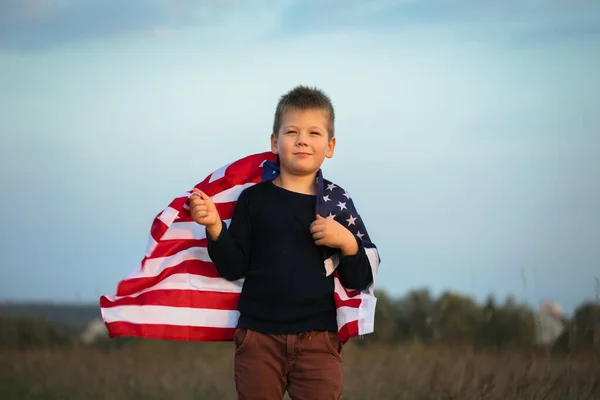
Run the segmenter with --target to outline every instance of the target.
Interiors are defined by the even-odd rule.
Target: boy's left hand
[[[333,248],[339,248],[344,255],[355,255],[358,251],[358,244],[353,234],[346,228],[338,222],[333,219],[324,218],[318,214],[315,221],[310,226],[310,231],[314,240],[317,245],[327,246]]]

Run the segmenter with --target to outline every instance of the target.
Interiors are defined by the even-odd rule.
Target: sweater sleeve
[[[349,289],[360,290],[364,290],[370,285],[373,280],[372,269],[364,247],[360,238],[354,236],[358,244],[358,251],[355,255],[345,256],[340,253],[339,264],[337,268],[342,285]]]
[[[222,277],[230,281],[237,280],[245,276],[249,265],[250,249],[250,235],[251,229],[248,211],[249,206],[247,196],[242,192],[238,198],[233,213],[229,227],[223,221],[221,233],[214,241],[207,237],[207,247],[209,255],[217,270]]]

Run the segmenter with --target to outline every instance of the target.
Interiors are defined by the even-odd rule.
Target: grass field
[[[494,354],[415,346],[387,348],[378,346],[359,347],[350,342],[344,351],[345,386],[344,399],[533,399],[600,399],[600,362],[591,354],[574,357],[510,353]],[[29,350],[25,351],[3,350],[0,354],[0,399],[133,399],[235,399],[235,393],[232,378],[232,348],[230,344],[203,344],[156,342],[146,342],[118,349],[70,348]]]

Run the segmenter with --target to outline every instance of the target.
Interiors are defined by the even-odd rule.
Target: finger
[[[196,192],[200,195],[202,199],[206,201],[211,200],[209,196],[205,193],[199,189],[195,189]]]
[[[199,198],[205,201],[211,200],[210,199],[210,197],[205,193],[201,190],[195,187],[190,195],[190,200],[193,198]]]
[[[196,207],[195,207],[190,211],[194,214],[198,214],[199,212],[208,213],[208,208],[205,204],[201,204]]]
[[[323,224],[317,224],[313,223],[310,227],[310,232],[313,233],[321,232],[325,230],[326,226]]]
[[[319,214],[316,214],[316,220],[325,220],[327,219],[323,217]]]
[[[193,193],[190,197],[190,203],[198,204],[199,203],[204,203],[204,200],[199,196],[201,195],[197,193]]]
[[[189,204],[191,212],[192,211],[194,211],[200,208],[201,207],[206,208],[206,205],[204,201],[199,198],[200,197],[195,196],[195,198],[190,200],[190,204]]]
[[[325,226],[327,224],[327,220],[325,219],[317,219],[313,221],[310,226]]]
[[[208,213],[205,211],[197,211],[199,212],[195,212],[193,215],[194,218],[201,219],[207,217]]]
[[[325,233],[323,232],[316,232],[312,234],[312,238],[315,240],[317,240],[321,239],[325,237]]]

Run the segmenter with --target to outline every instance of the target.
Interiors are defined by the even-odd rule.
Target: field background
[[[344,351],[345,386],[344,399],[594,399],[600,398],[600,366],[597,359],[583,355],[575,357],[541,354],[474,352],[466,350],[442,348],[428,348],[418,345],[389,347],[380,345],[359,346],[351,342]],[[197,344],[147,341],[113,349],[88,347],[24,350],[5,350],[0,353],[0,364],[4,365],[0,386],[0,399],[235,399],[235,393],[232,378],[232,346],[228,344]]]
[[[600,399],[600,348],[596,331],[600,308],[598,301],[582,304],[570,319],[566,319],[564,332],[549,343],[541,344],[535,326],[538,319],[533,311],[509,298],[501,305],[490,299],[480,306],[467,297],[449,293],[433,298],[425,291],[414,291],[401,298],[393,299],[380,292],[376,318],[376,333],[349,342],[344,350],[345,390],[343,399],[557,399]],[[113,339],[101,338],[91,344],[83,344],[81,333],[89,322],[99,316],[99,309],[93,305],[0,304],[0,399],[66,400],[71,399],[236,399],[232,376],[233,364],[233,343],[188,343],[125,338]]]

